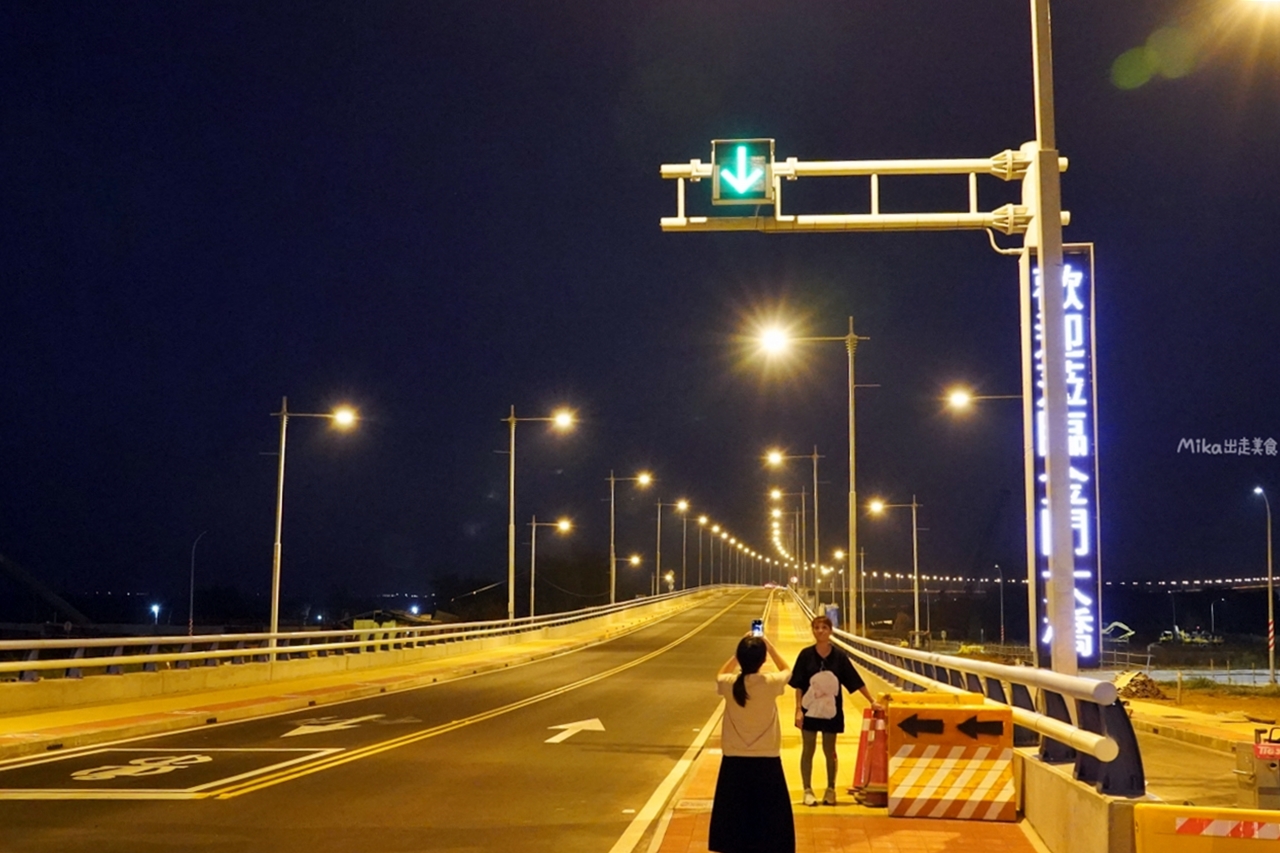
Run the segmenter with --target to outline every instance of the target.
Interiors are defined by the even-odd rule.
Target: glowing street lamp
[[[1271,515],[1269,500],[1266,493],[1261,486],[1256,486],[1253,492],[1263,498],[1266,511],[1267,571],[1268,637],[1269,681],[1270,685],[1276,685],[1274,599],[1274,585],[1272,559],[1272,538]]]
[[[564,431],[572,428],[575,422],[574,414],[565,408],[555,412],[549,417],[529,417],[517,418],[512,404],[509,416],[503,420],[509,424],[509,495],[508,556],[508,593],[507,616],[509,622],[515,619],[515,583],[516,541],[515,501],[516,455],[516,427],[519,422],[550,422],[556,430]]]
[[[813,552],[816,560],[821,552],[819,542],[818,460],[822,458],[818,453],[816,444],[811,454],[803,455],[787,455],[779,450],[770,451],[766,457],[770,465],[779,466],[786,460],[793,459],[810,459],[812,463],[813,485]]]
[[[554,522],[538,522],[534,514],[529,525],[531,527],[530,576],[529,617],[535,617],[536,549],[537,531],[538,527],[552,527],[562,534],[570,532],[572,528],[572,522],[567,518],[562,518]]]
[[[344,430],[354,426],[358,418],[354,409],[345,405],[327,413],[310,413],[290,412],[287,407],[287,395],[282,400],[281,410],[273,415],[280,418],[280,437],[278,457],[278,471],[274,545],[273,550],[272,585],[270,616],[270,647],[275,648],[278,623],[281,565],[281,544],[287,428],[290,417],[328,419],[336,428]],[[274,660],[274,655],[269,659]]]
[[[1004,400],[1021,400],[1023,395],[977,395],[964,388],[956,388],[949,392],[945,399],[951,408],[960,410],[968,408],[973,401]]]
[[[868,340],[855,334],[853,319],[852,315],[848,319],[848,333],[843,336],[817,336],[793,337],[784,329],[777,327],[761,330],[760,343],[766,353],[781,354],[788,350],[791,343],[834,342],[843,342],[847,351],[848,373],[848,449],[849,462],[848,505],[848,553],[857,554],[857,515],[855,451],[856,447],[855,414],[855,358],[858,341]],[[856,590],[851,590],[851,608],[856,605]],[[853,633],[857,632],[856,620],[849,620]]]
[[[914,620],[913,645],[919,649],[920,625],[919,573],[918,560],[918,534],[917,511],[920,506],[916,501],[914,493],[910,504],[897,504],[887,503],[881,500],[872,500],[867,507],[874,514],[882,514],[886,509],[910,507],[912,515],[913,580]]]
[[[700,588],[703,584],[703,530],[709,522],[709,518],[705,515],[698,516],[698,585]]]
[[[687,512],[689,508],[689,502],[684,499],[680,499],[676,505],[677,511],[681,513],[682,519],[682,558],[681,589],[687,589],[687,523],[688,519]]]
[[[663,507],[673,507],[683,514],[688,510],[688,501],[682,499],[674,503],[665,503],[660,500],[657,504],[657,541],[654,576],[651,586],[652,593],[656,595],[660,592],[661,558],[661,520]],[[687,541],[687,527],[684,535]]]
[[[158,619],[159,613],[161,609],[159,604],[152,604],[150,608],[154,618],[154,624],[158,625]]]
[[[609,567],[610,581],[610,604],[616,603],[616,570],[618,559],[616,555],[615,542],[616,481],[634,482],[643,489],[653,482],[653,478],[648,472],[642,472],[634,477],[616,477],[611,468],[608,480],[610,487],[610,563]],[[632,565],[638,565],[639,558],[635,557]]]

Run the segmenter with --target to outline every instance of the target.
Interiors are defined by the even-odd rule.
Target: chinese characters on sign
[[[1091,244],[1064,246],[1063,282],[1059,292],[1064,306],[1067,415],[1070,505],[1073,551],[1074,600],[1076,648],[1080,667],[1097,666],[1100,647],[1100,565],[1098,543],[1098,470],[1096,440],[1096,398],[1094,382],[1093,262]],[[1033,270],[1032,297],[1036,312],[1033,329],[1035,454],[1034,465],[1036,512],[1036,574],[1040,652],[1047,657],[1052,637],[1047,618],[1046,584],[1051,539],[1047,487],[1047,413],[1044,395],[1043,301],[1045,294],[1038,266]]]

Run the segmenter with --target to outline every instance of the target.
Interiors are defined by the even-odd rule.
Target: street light
[[[567,533],[573,528],[570,519],[562,518],[555,522],[538,522],[534,514],[530,523],[531,531],[531,553],[530,591],[529,614],[530,618],[535,617],[536,550],[537,527],[554,527],[561,533]]]
[[[154,620],[154,624],[158,625],[158,618],[160,610],[161,609],[159,604],[152,604],[150,609],[153,614]]]
[[[1000,400],[1020,400],[1023,395],[976,395],[964,388],[955,388],[947,394],[946,401],[951,408],[958,409],[965,409],[975,401]]]
[[[610,604],[616,603],[616,569],[618,560],[616,555],[615,542],[615,533],[616,481],[635,482],[642,488],[647,486],[653,481],[650,473],[642,472],[634,477],[615,477],[612,468],[607,479],[610,485],[610,563],[609,567],[610,583]],[[633,565],[638,564],[638,557],[636,557]]]
[[[775,488],[770,491],[770,499],[777,500],[786,497],[801,497],[797,535],[798,543],[798,557],[802,566],[806,566],[808,557],[806,540],[807,514],[807,490],[802,486],[801,492],[787,493]],[[781,510],[775,509],[771,512],[773,519],[781,516]],[[819,558],[818,553],[814,552],[815,563]]]
[[[913,645],[919,649],[920,625],[920,615],[918,549],[918,536],[917,511],[920,506],[916,501],[914,493],[910,504],[893,504],[878,500],[871,501],[869,505],[870,511],[875,514],[882,514],[885,509],[910,507],[912,516],[913,579],[914,623]]]
[[[278,629],[278,619],[281,573],[281,543],[287,428],[290,417],[329,419],[336,428],[344,430],[353,427],[357,420],[357,415],[354,409],[346,406],[340,407],[329,413],[308,413],[290,412],[287,408],[287,395],[282,400],[281,410],[273,415],[280,418],[280,437],[278,457],[278,472],[274,546],[273,552],[272,589],[271,598],[269,647],[275,648]],[[270,659],[274,662],[274,654]]]
[[[677,502],[677,510],[681,513],[682,519],[682,557],[681,590],[687,589],[687,523],[688,519],[687,512],[689,508],[689,501],[682,499]]]
[[[515,502],[516,452],[516,427],[519,422],[550,422],[558,430],[565,431],[574,425],[575,418],[573,413],[565,408],[555,412],[549,417],[531,417],[517,418],[513,404],[508,418],[502,419],[509,424],[509,495],[508,554],[508,587],[507,620],[512,621],[515,617],[515,582],[516,540]]]
[[[1003,647],[1006,641],[1005,630],[1005,619],[1004,596],[1003,590],[1004,586],[1004,581],[1003,572],[999,565],[995,563],[995,568],[999,574],[999,591],[1000,613],[1000,643]]]
[[[188,633],[188,635],[193,636],[194,616],[194,591],[195,569],[195,561],[196,547],[201,539],[208,531],[201,531],[192,544],[189,589]]]
[[[804,455],[787,455],[778,450],[770,451],[766,458],[771,465],[780,466],[785,460],[794,459],[810,459],[812,463],[813,485],[813,552],[815,559],[819,559],[820,552],[819,537],[819,504],[818,495],[819,491],[818,468],[818,461],[821,457],[815,444],[812,454]]]
[[[778,353],[786,350],[790,343],[799,343],[836,341],[845,343],[848,365],[848,450],[849,454],[848,515],[848,553],[857,554],[857,510],[855,464],[855,355],[858,342],[868,339],[854,334],[853,316],[848,319],[848,333],[843,336],[825,336],[791,337],[784,329],[776,328],[763,330],[760,340],[763,348],[770,353]],[[856,606],[857,590],[851,590],[852,600]],[[852,624],[853,632],[857,633],[857,626]]]
[[[651,588],[654,595],[660,594],[661,557],[661,524],[663,507],[673,507],[683,514],[688,508],[688,501],[682,499],[673,503],[657,502],[657,541],[654,576]]]
[[[1269,683],[1273,685],[1277,683],[1276,677],[1275,654],[1274,590],[1274,585],[1272,559],[1272,544],[1271,515],[1268,496],[1261,486],[1256,486],[1254,492],[1263,498],[1266,512],[1267,571],[1268,653],[1269,661]]]
[[[705,515],[701,515],[698,519],[698,583],[699,588],[703,585],[703,531],[710,519]]]

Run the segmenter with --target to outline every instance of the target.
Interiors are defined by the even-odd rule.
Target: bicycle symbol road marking
[[[212,761],[212,757],[207,755],[191,754],[185,755],[153,756],[134,759],[125,765],[109,765],[76,771],[70,777],[77,781],[101,781],[115,779],[121,777],[133,778],[166,774],[190,766]]]

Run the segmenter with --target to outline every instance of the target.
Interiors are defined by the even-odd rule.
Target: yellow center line
[[[201,798],[230,799],[390,750],[405,746],[500,716],[567,693],[621,673],[649,661],[689,640],[740,603],[750,593],[745,593],[682,636],[662,647],[626,663],[566,685],[464,718],[363,747],[339,753],[299,767],[294,767],[239,784],[205,792]]]

